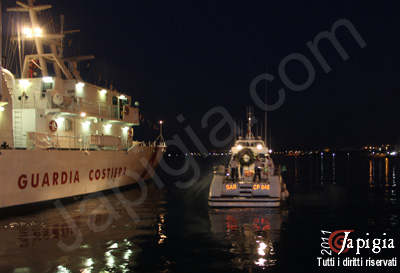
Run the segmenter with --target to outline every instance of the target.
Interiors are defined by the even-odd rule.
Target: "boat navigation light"
[[[2,106],[0,106],[0,112],[4,112],[5,110],[6,109]]]
[[[80,115],[82,118],[86,117],[87,114],[85,112],[81,112]]]
[[[239,144],[237,147],[238,152],[239,151],[243,149],[243,146]]]
[[[260,144],[258,144],[257,147],[258,150],[262,150],[262,145]]]

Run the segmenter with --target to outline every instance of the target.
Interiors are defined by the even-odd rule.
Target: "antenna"
[[[0,67],[2,67],[2,26],[3,28],[2,21],[2,1],[0,0]],[[0,74],[0,78],[1,80],[1,76]],[[1,85],[1,82],[0,84]],[[1,86],[0,87],[1,89]]]
[[[157,137],[156,142],[156,143],[158,142],[160,146],[165,146],[165,141],[163,135],[163,125],[164,121],[162,120],[159,121],[160,129],[160,135]]]
[[[236,133],[236,121],[235,120],[233,126],[233,130],[234,142],[237,138]]]
[[[3,93],[2,86],[2,26],[3,28],[2,21],[2,1],[0,0],[0,98]]]
[[[265,146],[268,147],[267,143],[268,137],[267,120],[268,116],[267,115],[268,110],[266,107],[265,111],[264,122],[264,136]],[[267,86],[265,83],[265,105],[267,105]],[[266,69],[267,70],[268,70],[267,66]]]

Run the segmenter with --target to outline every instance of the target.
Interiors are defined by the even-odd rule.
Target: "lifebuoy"
[[[51,132],[56,132],[58,128],[58,125],[56,121],[55,120],[51,120],[49,123],[49,128]]]
[[[248,148],[246,148],[244,149],[238,153],[239,161],[242,166],[249,166],[254,163],[254,162],[256,159],[254,153]]]

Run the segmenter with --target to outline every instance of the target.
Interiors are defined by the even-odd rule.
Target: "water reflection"
[[[321,225],[327,228],[345,227],[364,228],[369,231],[395,230],[400,226],[398,185],[400,157],[370,157],[353,153],[319,153],[275,159],[276,164],[286,164],[288,171],[288,180],[292,185],[294,201],[288,211],[276,209],[209,209],[207,204],[208,186],[211,179],[211,166],[204,164],[203,178],[189,190],[182,191],[170,186],[163,191],[150,186],[148,195],[144,203],[127,209],[127,201],[121,202],[121,196],[133,201],[140,198],[140,189],[132,189],[119,194],[111,194],[73,202],[65,206],[65,212],[72,218],[68,222],[59,209],[52,208],[35,210],[33,214],[22,216],[9,215],[0,219],[0,272],[12,273],[81,272],[89,273],[106,272],[256,272],[263,271],[298,272],[305,268],[305,264],[315,260],[313,249],[319,247],[319,240],[314,244],[310,244],[309,239],[319,235]],[[62,250],[58,244],[72,245],[77,240],[79,244],[77,248],[67,251]],[[112,221],[107,229],[102,228]]]
[[[211,227],[211,231],[218,240],[223,240],[229,244],[229,252],[235,255],[231,260],[232,265],[237,269],[250,272],[256,267],[263,269],[277,265],[277,253],[276,249],[279,244],[281,226],[284,217],[280,209],[271,209],[237,208],[235,209],[213,209],[209,211],[209,215]]]
[[[129,208],[134,210],[137,216],[134,220],[130,214],[133,210],[128,210],[125,204],[120,202],[121,194],[128,200],[135,201],[140,195],[140,190],[133,189],[122,193],[100,196],[81,201],[70,203],[64,207],[70,218],[66,219],[58,209],[39,210],[36,214],[17,217],[12,217],[0,220],[0,272],[17,272],[36,273],[55,272],[59,273],[70,272],[83,272],[87,273],[98,272],[131,272],[131,268],[136,267],[136,260],[141,251],[140,242],[157,235],[166,238],[162,234],[165,211],[164,207],[160,202],[160,192],[154,189],[143,204]],[[76,244],[74,248],[66,249],[61,246],[69,246]],[[157,225],[161,228],[157,232],[153,227]],[[111,206],[104,206],[106,199]]]
[[[387,192],[390,192],[396,189],[397,183],[397,178],[396,174],[397,170],[396,167],[400,159],[397,157],[370,157],[369,160],[369,185],[371,189],[376,187],[380,188],[383,187],[387,188]]]

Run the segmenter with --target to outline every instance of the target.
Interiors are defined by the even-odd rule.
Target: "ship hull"
[[[128,151],[109,151],[49,150],[1,150],[0,157],[0,208],[15,206],[93,193],[133,184],[151,178],[154,169],[158,164],[163,154],[163,148],[139,146]]]

